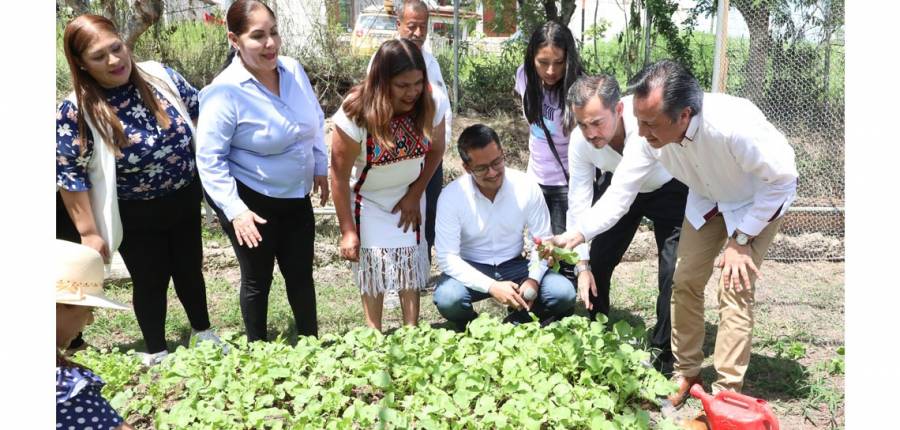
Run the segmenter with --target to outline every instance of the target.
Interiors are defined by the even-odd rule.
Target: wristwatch
[[[589,271],[591,270],[590,265],[587,263],[578,263],[575,267],[574,269],[574,273],[577,278],[582,272]]]
[[[752,237],[736,229],[732,237],[739,246],[745,246],[749,244],[752,238]]]

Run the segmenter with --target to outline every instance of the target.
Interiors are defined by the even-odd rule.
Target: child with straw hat
[[[132,429],[101,395],[101,389],[105,383],[89,369],[68,360],[60,351],[66,348],[75,336],[94,320],[93,309],[99,307],[127,310],[128,306],[110,299],[103,292],[104,269],[101,255],[95,250],[86,246],[56,239],[53,249],[53,258],[56,288],[56,330],[57,360],[56,377],[56,414],[57,428],[102,429],[128,430]]]

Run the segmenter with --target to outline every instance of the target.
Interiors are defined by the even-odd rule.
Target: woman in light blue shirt
[[[238,0],[229,7],[226,18],[232,54],[224,70],[200,94],[197,148],[197,164],[205,191],[231,241],[241,268],[240,304],[248,340],[266,340],[268,299],[275,259],[277,258],[299,335],[318,335],[312,265],[315,225],[310,196],[311,191],[319,191],[322,204],[328,199],[327,162],[324,141],[324,116],[314,91],[302,67],[296,60],[278,55],[281,42],[274,13],[265,4],[255,0]]]

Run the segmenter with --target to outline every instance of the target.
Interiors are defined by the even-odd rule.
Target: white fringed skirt
[[[421,223],[418,229],[409,229],[405,233],[401,227],[396,227],[400,219],[400,213],[393,214],[363,197],[358,199],[354,192],[350,194],[361,244],[358,263],[351,263],[351,269],[361,294],[375,296],[389,291],[418,290],[425,286],[430,270],[427,254],[428,250],[424,229],[425,221],[425,201],[424,194],[420,201]]]

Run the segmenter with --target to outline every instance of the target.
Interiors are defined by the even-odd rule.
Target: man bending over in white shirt
[[[551,235],[549,213],[540,187],[523,172],[505,168],[502,149],[496,132],[486,125],[476,124],[464,130],[458,139],[458,150],[467,173],[446,186],[439,199],[437,208],[435,249],[439,266],[443,272],[437,283],[433,298],[440,313],[462,331],[468,322],[477,317],[472,304],[490,297],[514,310],[508,319],[517,322],[530,321],[525,311],[533,311],[544,323],[572,314],[575,302],[575,287],[565,277],[548,269],[535,251],[531,253],[531,263],[522,256],[524,243],[523,232],[527,228],[530,236],[546,237]],[[578,281],[593,282],[590,270],[583,270]]]
[[[590,248],[590,266],[598,288],[594,291],[582,290],[578,292],[590,314],[591,319],[595,320],[598,313],[608,316],[610,309],[610,287],[612,274],[631,242],[644,216],[652,221],[658,254],[658,296],[656,302],[656,324],[650,333],[650,345],[657,350],[652,364],[659,370],[670,374],[672,370],[670,301],[677,250],[688,190],[686,186],[668,173],[662,165],[656,164],[645,180],[626,214],[611,228],[593,239]],[[626,147],[646,144],[645,139],[638,134],[638,123],[632,111],[632,96],[620,98],[619,84],[613,76],[604,74],[597,76],[582,76],[569,89],[567,99],[578,126],[570,136],[568,154],[570,177],[568,200],[567,225],[575,225],[579,216],[590,208],[592,202],[600,198],[608,187]],[[596,169],[603,173],[604,182],[595,188],[594,181]]]
[[[703,360],[704,322],[704,288],[714,269],[714,261],[724,246],[724,254],[717,264],[722,270],[718,288],[719,324],[714,353],[714,363],[718,376],[712,387],[713,394],[723,390],[740,391],[750,359],[755,280],[759,275],[758,268],[782,222],[784,214],[795,198],[798,175],[793,150],[784,137],[751,101],[723,94],[704,94],[697,80],[681,65],[669,60],[663,60],[647,67],[629,81],[629,91],[634,94],[633,109],[639,125],[639,134],[647,139],[645,144],[628,147],[609,188],[590,210],[586,211],[567,232],[552,239],[556,244],[572,247],[609,229],[627,212],[641,186],[658,163],[689,188],[672,294],[672,349],[675,360],[674,371],[679,390],[668,399],[676,408],[682,404],[693,384],[702,383],[700,372]]]

